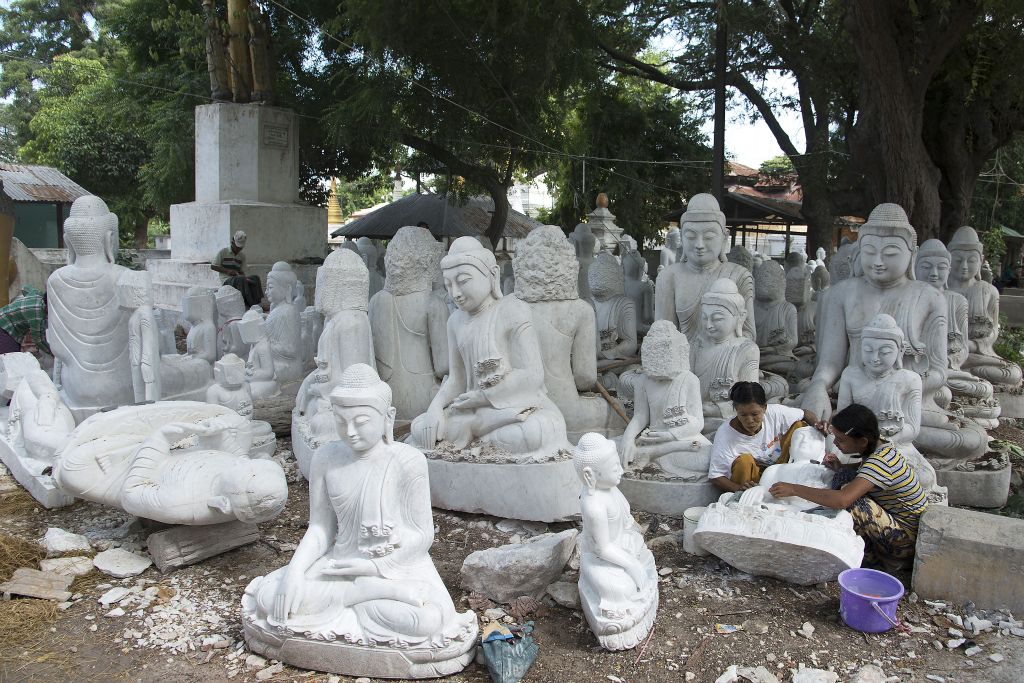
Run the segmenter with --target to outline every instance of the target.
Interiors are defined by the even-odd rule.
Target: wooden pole
[[[251,99],[251,86],[252,71],[248,41],[248,35],[249,25],[248,20],[249,0],[228,0],[229,51],[231,81],[234,101],[240,103],[248,103]]]
[[[624,411],[619,403],[614,399],[603,385],[597,380],[596,385],[600,393],[618,415],[628,424],[630,419]]]
[[[725,21],[725,0],[720,0],[718,4],[717,21],[715,38],[714,103],[714,128],[712,174],[712,193],[721,204],[724,194],[725,131],[726,97],[725,85],[727,61],[727,27]]]

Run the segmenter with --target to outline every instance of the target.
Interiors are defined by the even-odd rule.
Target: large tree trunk
[[[492,247],[497,247],[499,241],[503,236],[510,209],[510,205],[507,198],[508,186],[496,185],[487,188],[494,203],[494,209],[487,229],[485,235],[490,241]]]
[[[148,230],[149,218],[146,216],[141,216],[135,219],[133,229],[134,243],[135,249],[146,249],[148,246]]]
[[[853,0],[847,18],[859,64],[859,112],[857,121],[850,134],[851,170],[855,175],[855,200],[861,213],[867,213],[879,202],[896,202],[905,209],[921,240],[939,235],[941,203],[938,187],[943,175],[931,158],[923,139],[925,96],[936,70],[969,27],[977,6],[975,0],[923,0],[913,9],[905,0]]]

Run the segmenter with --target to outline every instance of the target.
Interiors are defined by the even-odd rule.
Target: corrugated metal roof
[[[0,162],[0,180],[3,184],[3,191],[12,200],[16,202],[70,203],[82,196],[90,194],[89,192],[57,170],[51,167],[31,165],[22,165]]]

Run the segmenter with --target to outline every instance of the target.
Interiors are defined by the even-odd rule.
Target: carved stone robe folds
[[[747,313],[743,333],[748,339],[755,340],[755,316],[753,304],[753,281],[751,272],[737,264],[727,262],[714,265],[698,273],[689,269],[686,263],[677,263],[665,269],[659,276],[656,291],[656,305],[655,318],[667,320],[677,325],[679,330],[686,334],[691,343],[696,337],[700,320],[702,297],[719,278],[727,278],[736,283],[738,291],[745,298]]]
[[[48,320],[47,341],[60,366],[59,382],[62,395],[69,408],[98,408],[132,403],[134,399],[128,339],[128,312],[119,307],[116,284],[124,267],[111,264],[99,269],[88,269],[73,265],[64,266],[51,274],[47,282]]]

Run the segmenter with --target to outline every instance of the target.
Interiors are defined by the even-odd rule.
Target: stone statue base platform
[[[317,671],[355,677],[410,679],[422,679],[444,677],[460,672],[474,660],[476,648],[476,635],[463,641],[453,641],[447,647],[433,649],[417,648],[404,649],[384,647],[369,647],[340,641],[315,640],[272,630],[261,621],[254,621],[250,615],[243,615],[244,637],[249,648],[258,654],[285,662],[292,666]]]
[[[937,483],[948,488],[948,505],[984,508],[999,508],[1005,505],[1008,498],[1012,468],[1007,466],[1000,469],[967,471],[951,470],[936,470]]]
[[[695,541],[707,551],[739,570],[758,576],[767,576],[800,585],[808,585],[835,580],[842,571],[860,566],[863,559],[864,542],[854,533],[852,519],[847,511],[840,511],[834,519],[787,509],[783,506],[771,504],[748,505],[726,504],[720,502],[710,505],[702,516],[694,535]]]
[[[1018,388],[994,387],[994,392],[993,396],[998,402],[1000,406],[1000,416],[1006,418],[1024,419],[1024,390]]]
[[[630,503],[631,509],[669,517],[682,519],[687,508],[694,507],[704,507],[719,499],[721,491],[708,481],[690,482],[678,480],[633,478],[628,472],[620,481],[618,488]]]
[[[260,534],[257,525],[235,521],[222,524],[195,526],[173,526],[149,535],[147,539],[148,552],[161,572],[166,572],[198,562],[259,540]]]
[[[450,461],[433,458],[431,453],[427,453],[432,507],[527,521],[554,522],[580,518],[579,496],[580,484],[571,459],[526,464]]]
[[[74,497],[66,493],[58,487],[53,477],[49,474],[41,474],[50,464],[29,458],[25,454],[18,451],[4,438],[0,436],[0,459],[7,467],[17,482],[28,491],[31,496],[44,507],[48,509],[55,509],[70,505],[75,501]],[[6,426],[6,418],[1,422]]]
[[[656,590],[654,597],[645,613],[632,628],[620,633],[605,635],[596,635],[602,648],[611,651],[618,651],[631,649],[637,647],[647,638],[656,619],[659,600],[659,596]],[[593,632],[593,624],[598,622],[590,613],[592,608],[589,603],[583,601],[582,608]]]

